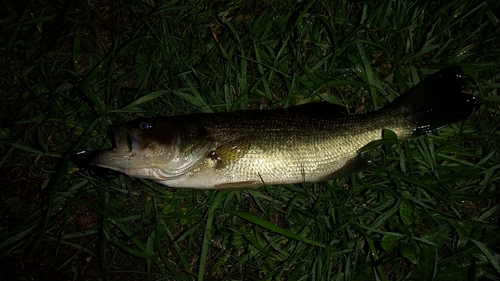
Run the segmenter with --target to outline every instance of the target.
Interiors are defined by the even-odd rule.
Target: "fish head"
[[[175,118],[165,118],[161,119],[140,119],[114,127],[114,146],[110,149],[97,152],[90,162],[94,165],[118,171],[134,177],[145,178],[161,181],[175,178],[181,176],[191,169],[208,154],[210,143],[206,130],[200,125],[195,122],[180,121]]]

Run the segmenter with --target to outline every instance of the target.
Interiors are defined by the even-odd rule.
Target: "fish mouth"
[[[99,152],[92,158],[91,162],[93,165],[113,169],[118,169],[121,167],[129,166],[133,161],[134,157],[139,153],[140,147],[140,142],[138,138],[133,133],[122,127],[116,127],[111,137],[113,146],[111,149],[105,150]]]
[[[133,134],[124,128],[122,127],[116,127],[118,128],[114,128],[114,133],[112,139],[113,144],[113,148],[112,149],[118,153],[132,153],[140,148],[140,143],[138,138]]]

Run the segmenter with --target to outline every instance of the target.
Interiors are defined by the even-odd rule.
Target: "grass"
[[[49,3],[4,0],[0,29],[1,153],[0,279],[147,280],[500,280],[499,200],[500,164],[499,106],[500,64],[500,10],[494,1],[389,1],[171,1],[163,3],[151,1],[70,1]],[[109,126],[139,117],[286,107],[318,100],[344,105],[351,114],[380,108],[431,73],[450,65],[461,65],[471,81],[465,90],[476,96],[482,105],[469,119],[420,138],[399,143],[387,142],[366,152],[375,158],[375,165],[369,170],[344,178],[315,184],[271,186],[241,192],[201,191],[170,188],[119,174],[81,169],[64,155],[82,150],[93,151],[109,147]]]

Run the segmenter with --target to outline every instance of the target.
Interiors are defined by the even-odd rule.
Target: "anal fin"
[[[328,180],[332,179],[345,177],[355,173],[360,172],[367,169],[367,168],[373,164],[372,161],[371,157],[367,156],[363,156],[361,157],[357,157],[349,161],[342,167],[338,170],[329,175],[325,176],[322,180]]]

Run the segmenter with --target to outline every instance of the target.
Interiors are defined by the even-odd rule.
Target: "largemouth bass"
[[[338,107],[325,102],[313,103],[286,109],[268,110],[251,110],[226,113],[197,114],[149,119],[143,118],[115,127],[115,148],[98,152],[91,161],[94,165],[115,170],[134,177],[146,178],[171,187],[205,189],[241,189],[254,188],[264,185],[291,184],[305,182],[318,182],[345,175],[368,160],[358,157],[360,149],[373,141],[380,140],[384,129],[392,130],[400,141],[425,134],[469,116],[476,105],[474,96],[461,92],[464,86],[461,68],[450,67],[433,74],[382,109],[363,114],[351,115],[339,114]]]

